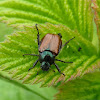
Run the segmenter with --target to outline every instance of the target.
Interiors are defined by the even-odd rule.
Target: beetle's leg
[[[27,55],[36,56],[40,56],[36,54],[25,54],[22,56]]]
[[[38,63],[39,59],[37,60],[36,61],[33,65],[33,67],[29,68],[29,70],[28,71],[35,67],[36,64]]]
[[[65,42],[65,44],[61,46],[63,47],[68,43],[70,43],[68,42],[75,38],[76,37],[74,37],[69,40]]]
[[[61,60],[55,59],[55,61],[59,61],[65,63],[74,63],[72,62],[66,62]]]
[[[38,33],[37,36],[38,47],[39,49],[40,42],[40,38],[39,34],[40,36],[39,31],[37,25],[38,24],[35,25]]]
[[[61,73],[61,72],[57,64],[55,62],[54,64],[59,72],[59,73],[64,75],[65,77],[65,74]]]

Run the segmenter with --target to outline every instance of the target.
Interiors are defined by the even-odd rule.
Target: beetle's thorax
[[[42,70],[46,71],[49,70],[50,65],[54,63],[55,55],[53,55],[53,53],[49,51],[45,51],[47,50],[44,51],[39,54],[39,62],[40,60]]]

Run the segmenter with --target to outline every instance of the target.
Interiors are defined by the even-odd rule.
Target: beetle
[[[38,48],[39,54],[25,54],[22,56],[27,55],[38,56],[38,58],[33,65],[33,67],[31,67],[28,71],[35,67],[35,66],[39,61],[41,65],[42,66],[40,66],[43,71],[47,71],[52,68],[49,67],[53,64],[54,64],[59,73],[64,75],[65,77],[65,74],[61,72],[60,68],[58,66],[55,62],[55,61],[59,61],[65,63],[74,63],[72,62],[67,62],[57,59],[56,58],[56,57],[59,53],[62,48],[68,43],[70,43],[68,42],[75,38],[76,37],[71,38],[70,40],[66,41],[64,45],[62,45],[62,41],[61,39],[62,37],[60,33],[56,34],[51,34],[49,33],[44,36],[41,40],[40,42],[40,36],[39,31],[36,23],[35,27],[36,25],[37,33],[38,33],[37,36]],[[53,69],[52,70],[55,72]],[[38,71],[37,74],[38,76]]]

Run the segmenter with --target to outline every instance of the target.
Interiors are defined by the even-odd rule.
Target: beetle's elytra
[[[59,61],[65,63],[74,63],[72,62],[67,62],[60,60],[56,59],[56,57],[59,53],[62,48],[63,47],[68,43],[70,43],[68,42],[75,38],[74,36],[73,38],[68,41],[66,41],[66,42],[63,46],[62,44],[62,40],[61,39],[62,37],[60,33],[58,34],[51,34],[49,33],[44,36],[40,42],[40,36],[39,31],[37,25],[38,24],[35,25],[38,33],[37,35],[38,47],[39,54],[25,54],[22,56],[27,55],[38,56],[38,58],[34,64],[33,63],[33,67],[32,66],[29,70],[33,68],[34,68],[37,63],[40,62],[41,66],[40,66],[43,71],[47,71],[52,68],[50,67],[53,63],[57,69],[59,73],[63,74],[65,77],[65,73],[64,75],[60,70],[58,66],[55,62],[55,61]],[[52,70],[55,72],[53,69]],[[37,74],[38,76],[38,71]]]

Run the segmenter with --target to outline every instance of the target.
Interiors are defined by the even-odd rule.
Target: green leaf
[[[98,0],[93,0],[94,6],[93,6],[97,13],[95,13],[96,17],[96,21],[99,25],[100,27],[100,1]],[[98,28],[99,28],[99,27],[98,26]]]
[[[100,68],[99,71],[94,72],[86,74],[81,78],[78,78],[75,80],[70,81],[60,86],[59,87],[59,93],[57,93],[55,97],[57,98],[54,100],[100,100]]]
[[[94,10],[95,19],[96,27],[97,27],[96,32],[97,30],[96,34],[97,32],[98,38],[95,40],[98,40],[99,39],[98,45],[99,44],[100,46],[100,1],[98,0],[93,0],[92,3],[93,1],[93,5],[92,6]],[[99,45],[99,49],[100,51],[100,47]],[[99,55],[100,55],[100,54],[99,53]]]
[[[8,26],[3,23],[0,23],[0,42],[4,40],[5,39],[5,35],[11,34],[13,31],[14,30],[10,27],[6,27]]]
[[[47,87],[43,88],[40,88],[40,84],[34,85],[24,85],[19,82],[18,82],[14,80],[12,80],[8,77],[7,77],[4,75],[0,73],[0,93],[2,93],[2,95],[0,95],[0,98],[3,100],[12,100],[12,99],[16,100],[20,99],[21,100],[33,100],[31,99],[38,100],[53,100],[53,96],[56,92],[56,91],[55,89],[51,87],[52,88],[45,88]],[[45,91],[47,94],[48,95],[45,95]]]
[[[37,24],[40,23],[45,24],[43,23],[48,22],[54,24],[61,24],[65,25],[71,29],[74,30],[78,31],[81,35],[90,41],[92,41],[93,35],[93,14],[91,8],[91,0],[6,0],[1,2],[0,3],[0,16],[2,21],[5,22],[10,25],[17,27],[23,27],[23,25],[32,26],[37,23]]]
[[[26,54],[38,54],[37,36],[37,31],[35,27],[25,27],[25,31],[20,31],[8,37],[4,42],[0,43],[0,66],[1,64],[0,68],[5,71],[10,71],[8,72],[14,76],[11,77],[23,80],[24,83],[31,83],[29,84],[37,83],[42,81],[42,86],[49,86],[53,84],[53,85],[58,83],[59,81],[64,80],[65,82],[78,76],[78,75],[81,76],[85,73],[90,70],[93,70],[97,67],[94,67],[94,65],[99,63],[100,61],[100,59],[98,55],[97,50],[93,44],[89,41],[83,38],[80,34],[75,31],[70,30],[70,29],[65,26],[61,25],[57,25],[49,24],[49,23],[45,25],[38,25],[39,30],[41,34],[41,39],[45,34],[49,33],[53,33],[57,34],[58,33],[62,33],[62,37],[63,43],[67,40],[72,39],[70,38],[75,37],[68,45],[64,47],[60,53],[57,58],[58,58],[65,61],[73,62],[73,64],[67,64],[59,62],[57,62],[58,65],[62,72],[66,75],[65,77],[59,73],[55,67],[53,65],[50,67],[56,71],[55,73],[51,70],[44,72],[41,70],[39,71],[39,75],[37,75],[37,72],[40,68],[40,64],[38,63],[34,68],[29,71],[28,70],[29,68],[33,66],[33,64],[36,60],[39,57],[27,56],[24,57],[21,55]],[[79,53],[78,49],[81,47],[82,48]]]

